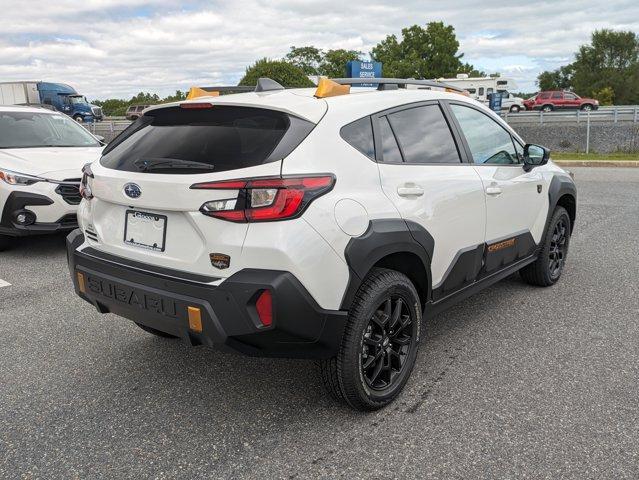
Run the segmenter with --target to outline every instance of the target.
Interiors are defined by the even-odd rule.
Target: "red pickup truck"
[[[545,112],[562,109],[579,109],[585,111],[597,110],[600,104],[597,100],[589,98],[582,98],[572,92],[564,91],[544,91],[531,98],[524,101],[525,110],[541,110]]]

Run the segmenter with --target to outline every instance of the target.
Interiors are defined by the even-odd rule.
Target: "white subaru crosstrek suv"
[[[67,116],[44,108],[19,106],[0,106],[0,250],[7,248],[14,237],[73,230],[77,227],[76,210],[80,202],[79,187],[83,166],[99,158],[103,147],[99,140]]]
[[[391,79],[365,79],[379,85],[378,89],[348,94],[353,79],[322,80],[317,89],[284,89],[268,79],[260,79],[255,92],[197,99],[152,107],[106,148],[101,159],[85,169],[81,187],[80,228],[68,236],[69,266],[76,293],[103,313],[110,312],[132,320],[149,333],[252,355],[319,359],[324,384],[335,397],[362,411],[379,408],[394,400],[407,381],[416,360],[422,316],[432,314],[517,271],[530,284],[548,286],[558,281],[563,270],[576,214],[576,189],[570,175],[550,161],[547,149],[526,143],[487,107],[456,92],[399,88],[408,83],[439,87],[435,82]]]

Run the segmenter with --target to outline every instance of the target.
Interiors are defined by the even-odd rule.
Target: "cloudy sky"
[[[69,83],[92,99],[126,98],[142,90],[163,95],[195,85],[236,84],[247,66],[260,57],[279,58],[285,55],[291,45],[354,49],[366,52],[388,34],[399,33],[402,27],[441,20],[455,27],[465,60],[488,72],[498,71],[517,80],[521,90],[534,91],[535,78],[540,71],[568,63],[579,45],[588,42],[592,30],[602,28],[632,30],[639,33],[639,0],[582,0],[541,2],[512,0],[506,2],[493,0],[403,1],[352,0],[345,2],[325,2],[306,0],[171,1],[167,0],[2,0],[0,39],[0,81],[37,79]]]

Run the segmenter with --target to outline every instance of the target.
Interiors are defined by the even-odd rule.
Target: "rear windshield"
[[[254,166],[284,158],[309,134],[315,124],[282,112],[250,107],[214,106],[213,108],[197,109],[186,109],[175,107],[153,110],[141,117],[108,145],[100,162],[105,167],[124,171],[179,174],[226,171]]]

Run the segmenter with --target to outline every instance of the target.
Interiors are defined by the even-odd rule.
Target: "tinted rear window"
[[[370,117],[365,117],[342,127],[340,133],[343,139],[363,154],[369,157],[370,159],[375,160],[375,151],[372,125]]]
[[[405,162],[410,163],[460,163],[460,157],[452,134],[441,110],[438,105],[428,105],[407,109],[388,115],[393,130],[401,147]]]
[[[222,106],[204,109],[183,109],[178,106],[150,111],[129,127],[106,148],[101,162],[104,167],[127,171],[157,173],[198,173],[197,163],[202,165],[202,171],[218,172],[249,167],[285,158],[310,132],[315,124],[281,112],[258,108]],[[180,164],[190,163],[190,168],[180,168]],[[144,165],[153,165],[155,168],[145,168]]]

